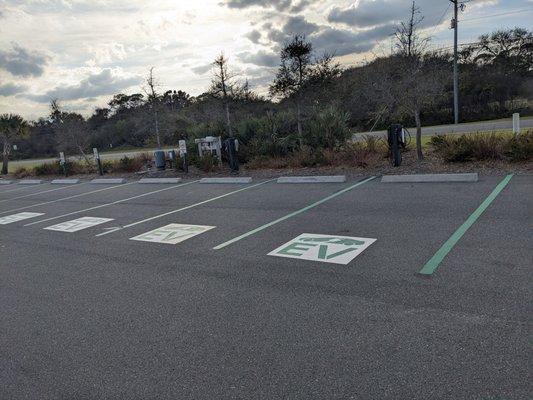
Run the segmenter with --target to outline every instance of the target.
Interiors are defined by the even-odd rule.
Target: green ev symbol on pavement
[[[352,260],[377,239],[372,239],[366,238],[311,234],[303,234],[274,250],[268,255],[283,257],[325,262],[340,264],[347,264]]]

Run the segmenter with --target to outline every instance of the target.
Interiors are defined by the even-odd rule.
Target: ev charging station
[[[103,174],[103,170],[101,162],[99,153],[97,148],[93,148],[93,156],[98,168],[99,175],[102,176]]]
[[[237,155],[239,144],[238,140],[234,138],[229,138],[223,141],[223,147],[225,151],[226,151],[228,155],[229,165],[232,172],[237,172],[239,169],[239,164]]]
[[[66,162],[66,158],[64,152],[60,152],[59,155],[60,155],[59,160],[59,162],[63,170],[65,177],[69,174],[67,174]]]
[[[198,146],[199,157],[204,157],[205,155],[210,154],[216,157],[220,163],[222,159],[222,142],[220,137],[207,136],[206,138],[195,139],[195,142]]]
[[[181,166],[184,172],[188,174],[188,161],[187,150],[186,141],[184,140],[179,140],[178,145],[178,149],[181,162]]]
[[[392,165],[395,167],[400,167],[402,160],[401,150],[406,148],[407,143],[407,137],[409,134],[407,130],[400,124],[392,124],[388,130],[387,140],[390,153],[392,157]]]

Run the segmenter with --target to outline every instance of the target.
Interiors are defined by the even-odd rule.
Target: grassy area
[[[24,162],[24,168],[31,169],[39,165],[43,164],[43,162],[38,160],[32,161],[29,160]],[[11,173],[16,172],[14,171],[21,167],[21,164],[16,161],[10,161],[8,167],[8,172]],[[1,161],[0,164],[0,168],[1,170],[3,164]]]

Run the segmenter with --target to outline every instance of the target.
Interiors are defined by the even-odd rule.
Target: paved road
[[[0,245],[0,399],[242,399],[529,399],[532,389],[529,378],[529,341],[532,234],[529,224],[533,202],[533,177],[515,175],[447,254],[431,277],[422,277],[417,273],[503,180],[503,176],[487,176],[476,183],[424,184],[383,184],[377,179],[334,184],[282,185],[261,180],[248,185],[203,185],[193,182],[173,186],[132,184],[109,186],[85,184],[66,187],[43,185],[32,187],[0,186]],[[323,242],[303,241],[277,255],[299,255],[295,258],[266,255],[303,233],[377,239],[346,265],[325,262],[356,254],[352,251],[339,256],[338,248]],[[130,239],[172,223],[215,227],[174,245]],[[107,218],[103,224],[70,233],[43,229],[60,223],[64,231],[79,225],[63,223],[83,217]],[[8,224],[6,217],[28,212],[42,214]],[[315,261],[298,256],[311,249]],[[167,232],[150,240],[176,238]]]
[[[512,119],[508,119],[487,121],[454,125],[455,124],[424,127],[422,129],[422,135],[451,134],[457,134],[507,130],[512,130]],[[533,118],[522,118],[520,122],[521,129],[526,129],[533,128]],[[384,129],[383,131],[365,132],[358,133],[355,135],[383,135],[387,133]],[[412,134],[416,133],[416,127],[407,128]]]
[[[118,160],[125,157],[132,157],[136,155],[144,153],[148,153],[153,154],[154,149],[144,149],[142,150],[133,150],[121,151],[105,153],[101,153],[100,156],[102,160]],[[59,158],[44,158],[40,159],[33,159],[12,161],[9,163],[10,169],[18,167],[31,166],[38,164],[57,162]],[[70,157],[71,160],[77,160],[82,159],[79,157]],[[172,150],[171,148],[164,148],[163,150],[167,151]],[[92,153],[88,156],[92,157]],[[0,165],[2,164],[0,160]]]

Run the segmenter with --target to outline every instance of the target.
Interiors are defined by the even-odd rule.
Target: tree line
[[[343,144],[354,132],[385,128],[393,122],[416,126],[419,139],[421,125],[449,123],[453,120],[452,52],[446,50],[436,51],[429,50],[429,38],[422,36],[420,25],[423,17],[413,1],[409,19],[397,27],[395,35],[395,51],[390,55],[378,57],[362,66],[343,68],[335,61],[334,54],[315,55],[312,43],[303,35],[296,34],[283,45],[280,54],[280,66],[269,88],[268,96],[260,96],[232,70],[228,59],[222,54],[213,61],[212,85],[202,95],[192,96],[178,89],[161,92],[155,69],[150,68],[142,92],[132,94],[116,93],[105,107],[95,109],[90,117],[63,110],[58,99],[51,100],[50,114],[31,123],[13,115],[0,115],[0,138],[3,142],[3,167],[7,168],[7,158],[20,158],[56,156],[60,150],[86,158],[92,146],[102,151],[124,147],[173,146],[181,139],[190,140],[206,136],[237,137],[243,145],[242,158],[282,156],[304,147],[333,149]],[[483,34],[477,42],[461,47],[459,60],[460,112],[462,122],[507,117],[514,112],[532,114],[533,80],[533,32],[523,27]],[[419,158],[423,157],[420,140],[416,141]]]

